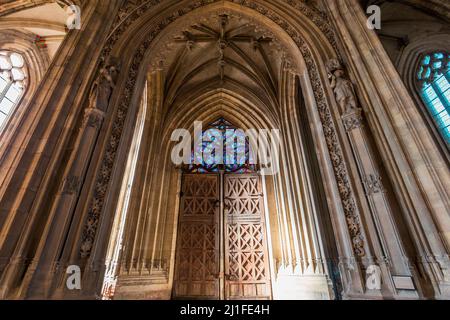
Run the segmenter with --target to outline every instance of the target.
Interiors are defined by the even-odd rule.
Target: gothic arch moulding
[[[110,124],[102,132],[100,136],[106,143],[93,187],[93,196],[89,201],[86,215],[75,232],[80,236],[80,241],[72,253],[72,260],[82,259],[87,268],[86,282],[98,272],[93,272],[102,262],[108,245],[98,239],[107,239],[118,199],[107,195],[117,194],[124,168],[117,165],[126,159],[145,81],[150,71],[157,74],[150,77],[157,78],[158,68],[165,68],[151,61],[155,54],[155,49],[162,34],[185,19],[190,24],[189,16],[209,12],[232,12],[252,20],[259,20],[262,28],[270,30],[287,49],[287,56],[293,61],[286,61],[280,76],[280,88],[287,93],[287,84],[293,85],[296,74],[300,75],[301,82],[310,97],[307,102],[314,119],[314,129],[319,149],[328,149],[321,160],[326,177],[335,188],[331,191],[332,197],[339,195],[340,200],[329,204],[337,230],[349,230],[339,238],[342,255],[350,260],[355,256],[360,258],[366,255],[367,245],[364,240],[364,233],[346,163],[347,155],[341,146],[338,131],[343,129],[335,125],[334,114],[329,107],[333,100],[331,92],[322,84],[327,82],[327,73],[324,62],[337,56],[336,45],[331,28],[321,14],[302,3],[291,1],[285,1],[294,11],[290,12],[277,6],[277,1],[196,1],[184,1],[165,7],[157,1],[150,1],[132,8],[126,7],[126,14],[118,19],[119,24],[107,42],[100,63],[104,66],[109,55],[121,58],[121,70],[129,72],[122,72],[112,98],[108,118]],[[286,112],[286,108],[295,107],[291,94],[277,109],[272,106],[271,114]],[[347,277],[355,277],[360,271],[346,265],[346,261],[343,266]],[[98,292],[99,280],[97,279],[90,288],[93,292]],[[291,72],[290,76],[282,74],[287,71]]]

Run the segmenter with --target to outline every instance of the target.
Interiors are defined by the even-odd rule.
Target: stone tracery
[[[338,56],[336,40],[325,12],[328,7],[320,2],[306,2],[269,0],[269,2],[245,1],[199,1],[167,6],[162,1],[128,1],[119,12],[112,31],[104,29],[106,44],[97,63],[98,71],[90,78],[104,79],[106,86],[102,96],[89,82],[83,85],[93,93],[77,100],[87,109],[77,123],[81,127],[68,152],[80,153],[81,157],[71,156],[67,166],[58,176],[62,178],[48,217],[55,220],[54,226],[65,226],[67,246],[45,251],[35,250],[40,256],[25,273],[30,284],[29,297],[37,297],[43,294],[58,296],[71,295],[58,284],[64,280],[64,264],[80,263],[85,274],[83,295],[98,295],[99,280],[107,268],[110,283],[107,287],[108,296],[131,297],[141,281],[145,284],[145,297],[167,297],[173,276],[173,244],[178,202],[174,201],[179,175],[168,160],[170,130],[187,124],[196,117],[209,121],[228,115],[242,127],[280,127],[284,130],[281,176],[263,182],[268,196],[266,217],[272,226],[273,247],[270,256],[275,297],[280,297],[283,277],[304,281],[312,274],[326,280],[328,275],[341,274],[345,298],[376,295],[365,290],[363,281],[367,267],[379,264],[384,279],[382,296],[387,292],[416,298],[416,292],[404,291],[395,276],[417,280],[416,267],[424,262],[405,263],[412,257],[410,241],[406,234],[398,203],[384,165],[379,161],[371,130],[374,126],[371,112],[367,112],[366,90],[360,82],[347,79],[341,65],[329,88],[325,61]],[[108,56],[120,55],[123,66],[115,78],[106,73]],[[332,256],[329,242],[324,240],[324,230],[334,233],[337,256]],[[283,2],[305,15],[297,18],[280,11]],[[13,283],[14,265],[0,263],[0,273],[5,269],[9,283]],[[321,32],[318,39],[310,39],[302,22]],[[145,80],[144,100],[149,108],[144,113],[138,104]],[[325,285],[313,293],[329,297],[331,285]],[[49,264],[58,277],[51,280],[43,271]],[[131,133],[136,122],[142,127],[141,137],[137,138]],[[330,210],[331,228],[323,230],[323,220]],[[38,244],[48,246],[55,237],[51,227],[47,239]],[[129,165],[136,166],[137,177],[132,186],[127,184],[134,172]],[[137,158],[121,169],[128,152]],[[439,260],[432,268],[445,270],[445,262]],[[159,12],[162,20],[151,18],[151,10]],[[311,190],[319,191],[320,176],[324,181],[324,189],[315,194]],[[196,12],[209,15],[205,20],[195,18]],[[160,191],[151,186],[156,181],[160,181]],[[240,30],[230,37],[225,35],[234,29]],[[46,290],[39,284],[53,282]],[[16,265],[22,265],[21,259],[14,259]],[[182,72],[177,71],[177,65],[183,65]],[[221,9],[208,11],[209,6]],[[333,285],[340,288],[334,277]]]

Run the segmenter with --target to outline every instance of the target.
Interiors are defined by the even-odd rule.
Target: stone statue
[[[329,73],[329,77],[331,81],[331,88],[333,89],[337,102],[341,108],[342,112],[349,113],[355,110],[359,109],[357,99],[352,82],[346,77],[344,69],[338,60],[332,58],[327,64],[327,68]]]
[[[90,95],[89,101],[90,105],[89,108],[96,109],[105,112],[109,104],[113,89],[114,89],[116,84],[120,68],[119,62],[115,58],[111,58],[105,67],[100,70],[100,73],[93,86]]]

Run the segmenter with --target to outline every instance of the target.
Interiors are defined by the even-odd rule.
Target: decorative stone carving
[[[92,88],[89,99],[90,107],[85,111],[84,124],[85,126],[99,129],[103,121],[105,112],[108,106],[117,81],[118,73],[120,69],[120,64],[115,58],[111,58],[106,66],[100,69],[100,73]],[[87,258],[89,255],[93,245],[98,222],[98,216],[90,214],[88,217],[82,236],[82,242],[80,250],[80,254],[82,258]],[[107,188],[107,184],[102,184],[97,190],[97,196],[104,197]],[[113,147],[116,147],[118,140],[112,139],[111,143]],[[109,173],[105,174],[105,167],[102,170],[102,176],[106,175],[109,180]],[[94,210],[97,206],[93,206]]]
[[[149,0],[126,0],[128,1],[124,1],[124,3],[120,9],[118,15],[118,21],[120,22],[124,20],[131,12],[135,10],[139,7],[143,5],[144,3],[148,1]]]
[[[372,195],[377,193],[384,192],[384,190],[382,182],[382,178],[377,174],[370,174],[364,179],[364,183],[366,190],[367,195]]]
[[[80,250],[80,257],[84,259],[89,257],[92,249],[94,239],[90,237],[86,237],[85,239],[84,237]],[[92,220],[88,220],[88,224],[89,228],[93,228]]]
[[[360,128],[363,124],[363,119],[362,110],[360,109],[355,109],[350,112],[346,113],[342,116],[343,123],[346,130],[347,131],[349,132],[355,129]]]
[[[317,66],[309,48],[296,30],[284,19],[278,16],[274,12],[258,3],[243,0],[234,1],[250,8],[274,21],[290,36],[299,48],[305,60],[312,84],[327,142],[341,198],[354,251],[357,256],[365,256],[364,243],[359,217],[356,211],[356,204],[349,181],[348,173],[330,110],[325,99],[326,94],[322,84]],[[81,257],[86,259],[90,256],[106,194],[118,148],[117,143],[120,139],[131,98],[131,93],[135,85],[139,67],[146,51],[150,46],[155,37],[171,23],[180,17],[198,8],[218,1],[212,0],[210,1],[194,1],[186,7],[180,9],[159,22],[148,34],[146,39],[137,50],[130,67],[128,79],[115,117],[111,136],[96,183],[93,198],[89,207],[88,216],[82,237],[82,244],[80,250]],[[298,9],[315,23],[326,35],[338,52],[333,32],[328,23],[304,4],[290,0],[288,3]],[[114,44],[129,25],[137,18],[136,11],[127,18],[110,38],[104,50],[102,59],[110,53]],[[148,2],[147,9],[160,1],[156,0]]]
[[[116,84],[118,75],[120,68],[120,64],[116,58],[111,58],[108,63],[105,67],[100,69],[100,73],[95,82],[91,90],[89,101],[90,108],[97,109],[105,112],[109,104],[113,89],[114,89]]]
[[[331,81],[331,88],[333,89],[337,102],[341,109],[344,114],[352,113],[353,111],[358,109],[358,104],[357,99],[352,82],[347,78],[344,69],[340,63],[337,59],[331,59],[327,64],[327,69],[329,73],[329,77]]]
[[[294,35],[291,35],[299,46],[306,63],[311,80],[315,97],[318,107],[326,140],[333,166],[342,202],[347,224],[355,255],[361,257],[365,256],[364,240],[359,216],[357,212],[355,200],[353,196],[353,192],[350,185],[347,168],[345,163],[340,144],[338,140],[335,127],[332,118],[331,112],[325,100],[325,94],[317,66],[307,45],[305,44],[303,39],[299,39],[301,44]]]
[[[111,52],[114,46],[124,32],[144,13],[162,2],[162,0],[130,0],[124,2],[113,25],[112,32],[104,48],[101,58],[100,58],[103,64]],[[301,1],[295,0],[283,0],[290,6],[298,10],[316,25],[326,37],[339,56],[339,52],[335,34],[333,30],[326,14],[307,4]],[[196,8],[205,5],[217,2],[223,0],[201,0],[191,6]],[[249,4],[249,0],[228,0],[231,2],[237,3],[249,7],[253,7],[253,4]],[[260,13],[267,16],[268,14],[268,9],[264,9]],[[180,16],[184,15],[183,9],[179,12],[174,14]]]
[[[210,12],[206,18],[199,12],[190,14],[189,18],[183,19],[176,30],[164,32],[159,38],[157,43],[152,44],[152,58],[149,64],[151,69],[157,69],[158,64],[163,61],[163,66],[170,67],[165,63],[172,59],[177,59],[181,56],[178,52],[178,43],[184,43],[189,52],[199,48],[195,45],[200,43],[203,45],[215,43],[218,51],[216,55],[211,59],[217,59],[217,64],[219,68],[220,76],[224,76],[224,67],[228,64],[231,57],[228,52],[240,47],[245,42],[249,44],[255,51],[263,51],[262,55],[266,56],[274,61],[285,59],[291,62],[291,66],[295,73],[302,69],[296,64],[291,52],[287,48],[284,42],[277,38],[275,34],[268,28],[264,26],[256,19],[247,16],[243,16],[230,9],[221,8]],[[247,29],[241,33],[241,37],[235,41],[233,33],[227,32],[237,28],[237,24]],[[202,21],[202,27],[207,26],[210,30],[206,32],[198,27],[198,21]],[[213,37],[209,32],[216,33]],[[205,50],[205,57],[209,51]],[[181,33],[180,34],[180,30],[185,30]]]

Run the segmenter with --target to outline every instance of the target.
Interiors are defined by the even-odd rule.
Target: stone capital
[[[93,108],[87,108],[86,110],[85,108],[84,119],[84,123],[83,121],[84,126],[92,127],[95,128],[99,129],[103,121],[105,113],[103,111]]]
[[[363,124],[363,112],[361,108],[356,108],[358,109],[352,109],[346,112],[342,115],[342,120],[345,128],[347,132],[360,128]]]
[[[371,195],[384,192],[384,188],[382,182],[382,178],[377,174],[370,174],[364,179],[364,183],[366,190],[367,195]]]

